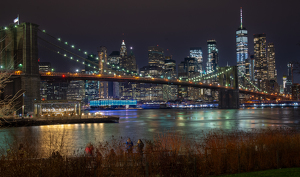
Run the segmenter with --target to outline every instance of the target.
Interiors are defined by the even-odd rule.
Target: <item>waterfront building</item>
[[[55,82],[51,83],[47,83],[47,99],[45,100],[66,100],[67,98],[68,83],[66,82]]]
[[[236,52],[237,58],[238,74],[239,82],[242,83],[243,83],[243,79],[244,80],[242,76],[248,74],[248,78],[250,79],[250,70],[246,71],[246,64],[248,57],[248,33],[246,28],[244,26],[243,28],[242,17],[242,8],[240,8],[240,26],[236,32]],[[250,64],[250,61],[248,61],[248,69],[251,69],[249,68]]]
[[[207,65],[206,70],[207,68],[207,74],[214,72],[218,66],[219,57],[218,56],[218,51],[217,44],[216,40],[212,39],[213,40],[207,40],[208,50],[208,58]]]
[[[98,99],[99,97],[99,89],[100,81],[86,80],[85,83],[85,101],[84,99],[85,104],[88,104],[91,100]]]
[[[85,85],[84,81],[80,80],[76,81],[70,81],[69,85],[68,83],[67,96],[67,100],[75,100],[83,102],[85,97]]]
[[[190,50],[190,56],[188,57],[193,58],[195,58],[197,62],[197,70],[199,74],[200,72],[200,77],[202,76],[203,72],[203,59],[202,48],[200,47],[191,47]]]
[[[266,54],[266,34],[254,34],[254,60],[255,58],[254,76],[255,86],[256,84],[258,88],[262,90],[266,90],[266,85],[264,84],[268,78],[268,64]]]

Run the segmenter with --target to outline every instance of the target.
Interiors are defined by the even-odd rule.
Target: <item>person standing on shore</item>
[[[137,149],[137,152],[141,155],[143,155],[143,152],[144,144],[141,139],[138,139],[138,141],[136,145]]]
[[[128,153],[132,153],[133,151],[133,143],[129,137],[126,143],[127,149],[127,151]]]
[[[85,151],[86,155],[92,157],[93,155],[93,151],[94,149],[92,144],[90,143],[88,143],[85,149]]]

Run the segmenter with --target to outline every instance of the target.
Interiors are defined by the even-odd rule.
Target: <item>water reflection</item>
[[[300,108],[266,108],[262,109],[258,108],[247,108],[236,110],[204,109],[192,109],[182,110],[178,109],[152,110],[114,110],[100,111],[106,115],[120,116],[120,123],[84,124],[77,124],[57,125],[43,126],[25,127],[0,129],[0,147],[4,149],[7,144],[12,144],[14,140],[23,141],[24,139],[32,141],[36,141],[43,151],[48,151],[57,148],[63,142],[67,152],[73,152],[78,148],[84,148],[88,142],[108,141],[113,135],[118,138],[125,138],[129,137],[135,139],[143,138],[152,139],[155,134],[169,130],[179,131],[188,135],[197,135],[204,131],[208,131],[215,128],[228,130],[237,129],[247,130],[255,128],[260,128],[284,126],[291,127],[299,127]],[[91,111],[93,114],[95,111]]]

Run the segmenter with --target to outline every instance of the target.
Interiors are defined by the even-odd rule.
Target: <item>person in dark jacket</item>
[[[142,155],[143,153],[144,144],[141,139],[138,139],[138,141],[136,145],[137,149],[137,152]]]
[[[128,153],[132,153],[133,149],[133,143],[129,137],[126,143],[127,149],[127,151]]]

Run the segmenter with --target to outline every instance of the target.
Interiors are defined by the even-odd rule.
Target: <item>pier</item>
[[[6,118],[8,119],[1,118],[0,121],[0,128],[11,127],[33,126],[47,125],[66,124],[74,124],[93,123],[118,123],[119,121],[119,117],[115,116],[94,116],[92,117],[73,117],[75,118],[69,117],[55,117],[33,118]]]

